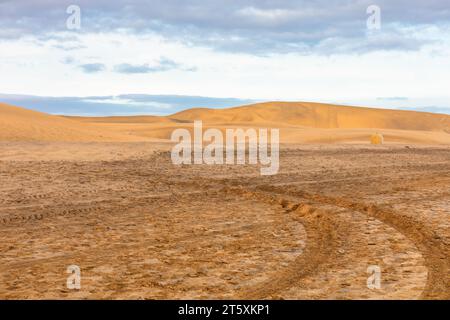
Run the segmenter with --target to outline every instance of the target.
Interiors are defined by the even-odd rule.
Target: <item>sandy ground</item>
[[[0,142],[0,298],[113,299],[245,298],[250,299],[450,299],[450,146],[389,145],[374,147],[367,145],[283,145],[279,175],[262,177],[255,166],[175,166],[170,162],[169,144],[137,142],[132,143]],[[69,290],[66,286],[68,265],[78,265],[81,269],[81,290]],[[367,288],[368,267],[374,265],[381,267],[381,289]]]

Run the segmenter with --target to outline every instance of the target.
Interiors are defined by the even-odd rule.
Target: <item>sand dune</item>
[[[0,140],[5,141],[125,141],[132,140],[131,138],[120,134],[103,130],[89,124],[82,123],[63,117],[51,115],[5,104],[0,103]]]
[[[218,128],[222,129],[236,127],[262,127],[281,128],[281,141],[287,143],[368,143],[370,136],[375,132],[380,132],[386,137],[386,143],[413,143],[450,144],[450,116],[446,115],[418,112],[342,106],[312,103],[300,103],[270,102],[226,109],[218,109],[196,108],[187,110],[165,117],[144,116],[130,117],[76,118],[80,121],[101,125],[105,128],[124,134],[163,139],[169,138],[172,131],[177,128],[184,127],[191,127],[194,120],[202,120],[205,128]]]
[[[450,132],[450,116],[446,115],[408,111],[331,105],[327,104],[311,103],[270,102],[220,110],[208,109],[190,109],[170,116],[171,119],[189,121],[200,119],[209,123],[223,123],[227,124],[246,123],[276,123],[283,126],[300,126],[312,128],[366,128],[412,130],[437,131],[445,131]]]
[[[174,129],[183,127],[192,128],[193,120],[203,120],[205,129],[212,127],[222,129],[237,127],[270,128],[281,128],[281,142],[288,143],[368,143],[371,135],[376,132],[383,133],[386,143],[450,144],[450,115],[419,112],[343,106],[313,103],[269,102],[225,109],[194,108],[164,117],[154,116],[88,117],[66,117],[54,116],[0,103],[0,140],[11,141],[146,141],[158,139],[167,140]]]

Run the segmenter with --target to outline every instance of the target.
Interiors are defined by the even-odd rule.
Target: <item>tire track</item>
[[[356,202],[346,198],[332,197],[308,193],[303,191],[296,191],[281,189],[271,186],[258,188],[267,192],[298,197],[319,203],[325,205],[331,205],[357,211],[371,217],[375,218],[384,223],[392,227],[412,241],[421,253],[425,260],[425,264],[428,269],[428,277],[426,287],[422,294],[421,298],[426,299],[450,299],[450,257],[448,244],[442,241],[441,237],[423,223],[404,213],[398,212],[372,204],[361,202]]]
[[[278,298],[279,293],[289,288],[295,283],[300,284],[303,278],[313,275],[325,269],[327,262],[333,259],[336,255],[336,251],[340,244],[342,238],[345,234],[345,228],[335,217],[322,208],[320,209],[311,204],[299,203],[293,199],[284,198],[277,195],[271,195],[247,190],[240,188],[233,188],[225,187],[221,192],[230,193],[243,197],[263,201],[271,205],[276,205],[282,208],[285,214],[297,214],[299,218],[299,222],[303,224],[308,235],[305,247],[302,254],[297,257],[288,267],[274,277],[254,287],[242,289],[238,294],[238,299],[248,299],[252,300],[269,298],[274,299]]]

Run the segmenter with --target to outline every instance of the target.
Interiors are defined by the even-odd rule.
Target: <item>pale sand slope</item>
[[[280,140],[285,143],[368,143],[371,133],[380,132],[385,136],[385,143],[450,144],[450,116],[439,114],[393,110],[341,106],[312,103],[298,103],[272,102],[225,109],[212,109],[200,108],[188,110],[165,117],[149,116],[107,117],[63,117],[50,115],[0,103],[0,141],[153,141],[167,140],[175,128],[192,128],[193,120],[202,120],[205,129],[213,127],[221,129],[230,128],[280,128]]]

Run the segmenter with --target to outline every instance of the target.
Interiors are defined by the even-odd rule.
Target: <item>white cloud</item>
[[[2,93],[48,96],[114,96],[126,93],[193,95],[203,96],[263,99],[325,101],[335,102],[370,101],[385,106],[392,106],[393,101],[379,101],[377,97],[409,97],[408,103],[413,104],[418,101],[424,106],[436,105],[437,97],[440,105],[450,105],[448,90],[450,63],[448,56],[450,52],[449,33],[444,37],[437,31],[431,28],[423,32],[430,39],[440,39],[428,44],[419,50],[410,52],[398,51],[382,51],[358,54],[307,55],[294,53],[257,56],[242,53],[222,52],[200,46],[194,46],[167,39],[157,34],[134,35],[126,33],[58,33],[48,40],[31,36],[0,41],[0,72],[9,76],[0,78],[0,86]],[[196,72],[176,68],[162,72],[138,74],[121,74],[114,71],[114,66],[122,64],[145,65],[160,61],[162,56],[181,65],[196,68]],[[55,45],[55,37],[63,38],[70,35],[70,42],[80,47],[69,51]],[[103,71],[87,74],[77,66],[102,63],[105,67]],[[411,29],[412,37],[416,31]]]

